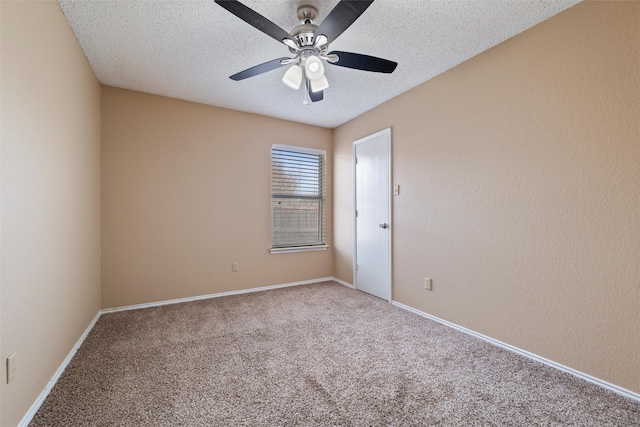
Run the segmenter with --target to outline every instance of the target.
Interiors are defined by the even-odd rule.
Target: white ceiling
[[[290,55],[286,47],[241,20],[210,0],[58,0],[100,83],[108,85],[331,128],[335,127],[416,86],[579,2],[581,0],[376,0],[357,21],[329,46],[329,50],[342,50],[385,58],[400,63],[393,74],[372,73],[329,65],[325,67],[330,86],[324,93],[323,101],[304,107],[301,94],[281,83],[286,67],[238,82],[230,80],[228,76],[263,62]],[[320,22],[339,0],[240,0],[246,5],[289,32],[298,24],[296,11],[299,3],[317,6]]]

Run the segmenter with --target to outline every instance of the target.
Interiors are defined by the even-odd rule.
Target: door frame
[[[357,220],[356,216],[357,198],[356,155],[356,147],[373,139],[382,136],[387,136],[388,154],[388,161],[389,181],[387,185],[389,229],[389,237],[387,250],[388,256],[388,302],[392,302],[392,288],[393,267],[392,256],[393,230],[392,203],[393,191],[392,183],[393,181],[392,174],[392,151],[391,128],[389,127],[363,138],[357,140],[352,143],[352,166],[353,192],[353,208],[352,212],[353,234],[353,259],[352,266],[354,287],[358,290],[356,265],[357,261]]]

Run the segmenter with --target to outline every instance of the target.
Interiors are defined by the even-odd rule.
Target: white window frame
[[[276,149],[291,151],[295,152],[322,155],[324,158],[324,165],[325,169],[323,178],[325,186],[325,189],[322,196],[322,205],[323,215],[326,215],[326,165],[327,159],[326,150],[315,149],[311,148],[278,144],[273,144],[270,151],[270,157],[271,165],[270,170],[273,174],[273,150]],[[294,246],[270,248],[270,254],[277,254],[298,252],[321,251],[327,250],[330,247],[326,244],[307,246]],[[271,213],[270,230],[273,234],[273,219],[272,196],[270,196],[270,215]],[[326,238],[326,229],[322,229],[322,235]],[[326,227],[326,221],[322,220],[322,227]]]

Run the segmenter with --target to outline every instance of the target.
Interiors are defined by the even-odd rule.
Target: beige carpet
[[[513,425],[640,426],[640,404],[558,371],[420,317],[371,296],[330,282],[103,315],[87,338],[32,421],[31,426],[289,426],[294,425],[413,426]]]

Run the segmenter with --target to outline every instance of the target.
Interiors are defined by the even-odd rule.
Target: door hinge
[[[358,271],[358,264],[355,264],[355,270]]]
[[[358,217],[358,210],[355,211],[355,216]]]
[[[356,166],[358,163],[358,159],[359,158],[355,157],[355,162]]]

